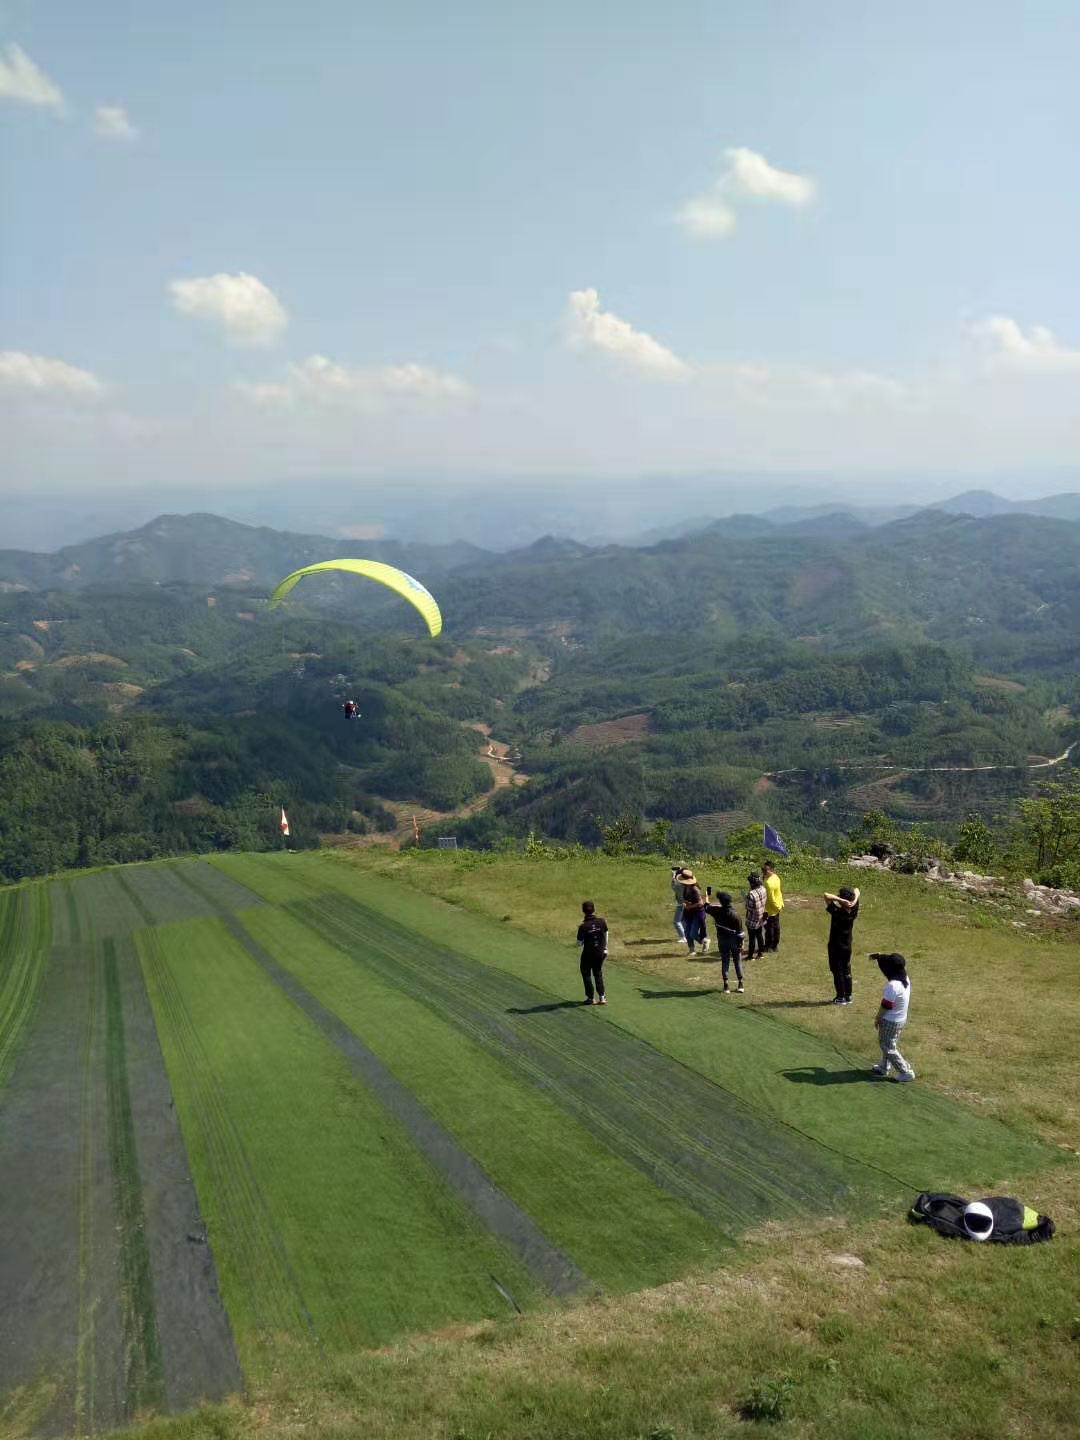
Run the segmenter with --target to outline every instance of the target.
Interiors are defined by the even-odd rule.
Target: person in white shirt
[[[892,1066],[896,1067],[898,1081],[912,1081],[916,1074],[897,1047],[908,1017],[911,989],[904,956],[897,953],[874,953],[869,957],[875,960],[886,980],[878,1013],[875,1020],[881,1051],[881,1061],[873,1067],[874,1073],[885,1077],[889,1076]]]

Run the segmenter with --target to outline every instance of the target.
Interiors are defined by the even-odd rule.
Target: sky
[[[612,494],[629,477],[711,474],[824,474],[874,500],[904,500],[939,476],[992,477],[1003,494],[1075,488],[1080,466],[1080,8],[1071,0],[1022,5],[991,0],[810,0],[482,3],[243,0],[0,0],[0,495],[76,497],[108,489],[142,494],[422,476],[432,485],[488,475],[508,485],[558,475]]]

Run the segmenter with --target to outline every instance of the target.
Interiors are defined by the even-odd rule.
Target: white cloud
[[[677,212],[675,218],[685,231],[694,238],[708,239],[725,238],[736,228],[737,216],[732,207],[717,194],[707,194],[692,199]]]
[[[52,358],[15,351],[2,351],[0,355],[0,388],[41,393],[57,392],[78,396],[99,396],[106,388],[100,379],[91,372]]]
[[[576,348],[598,349],[640,372],[659,378],[685,378],[691,373],[691,368],[670,350],[645,332],[635,330],[628,322],[613,314],[600,310],[598,292],[593,288],[570,292],[566,320],[566,337],[569,344]]]
[[[741,201],[766,201],[801,207],[812,204],[817,192],[816,182],[810,177],[782,170],[774,166],[759,153],[745,147],[730,147],[724,151],[727,167],[710,190],[689,200],[674,216],[675,221],[693,238],[704,239],[724,238],[733,232],[737,223],[737,204]]]
[[[1000,367],[1029,372],[1056,373],[1080,370],[1080,351],[1061,344],[1049,328],[1039,325],[1032,326],[1026,333],[1016,320],[1006,316],[995,314],[973,327],[973,334],[987,345],[991,362]]]
[[[132,125],[124,107],[120,105],[98,105],[95,112],[95,132],[100,138],[123,141],[133,141],[138,138],[139,130]]]
[[[316,354],[299,363],[290,364],[285,382],[235,382],[234,388],[256,404],[269,407],[285,407],[306,403],[373,411],[383,409],[388,402],[397,399],[429,403],[458,402],[472,398],[473,388],[460,377],[412,362],[395,366],[375,367],[348,367]]]
[[[39,68],[18,45],[10,44],[0,56],[0,97],[33,105],[49,107],[61,112],[64,108],[64,98],[60,90]]]
[[[773,201],[798,207],[810,204],[816,196],[816,183],[812,178],[776,168],[760,154],[745,147],[732,147],[724,151],[730,168],[720,182],[720,186],[739,196]]]
[[[169,287],[177,311],[219,324],[230,342],[236,345],[255,348],[271,345],[282,335],[289,323],[286,312],[274,293],[255,276],[244,273],[233,274],[219,273],[211,276],[172,280]]]

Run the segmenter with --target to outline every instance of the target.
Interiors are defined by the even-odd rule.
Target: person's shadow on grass
[[[752,1008],[756,1009],[789,1008],[818,1008],[824,1006],[829,1006],[833,1004],[832,1000],[808,1001],[789,1000],[783,1001],[767,1001],[753,1002]]]
[[[644,999],[690,998],[718,994],[723,992],[714,987],[710,988],[662,990],[652,990],[644,988],[639,988],[639,993]]]
[[[779,1072],[784,1078],[794,1083],[811,1084],[820,1086],[827,1085],[878,1081],[881,1077],[876,1075],[869,1068],[829,1071],[817,1066],[808,1066]]]
[[[529,1015],[533,1014],[551,1012],[569,1008],[582,1008],[586,1002],[582,1000],[566,1000],[539,1004],[531,1007],[509,1007],[505,1013],[516,1015]]]

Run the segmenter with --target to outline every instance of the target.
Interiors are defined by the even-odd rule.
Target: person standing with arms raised
[[[779,951],[781,927],[780,923],[784,902],[780,878],[772,862],[768,860],[761,866],[766,896],[764,935],[764,948],[766,953]]]
[[[828,892],[824,895],[825,907],[831,918],[827,949],[829,966],[833,977],[835,993],[834,1005],[852,1004],[852,981],[851,964],[854,924],[859,912],[859,890],[844,887],[836,894]]]

